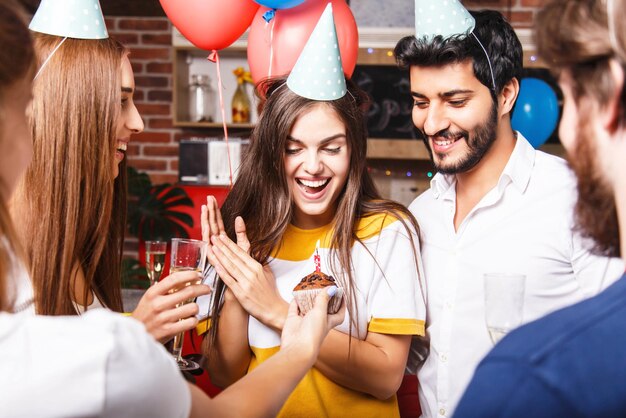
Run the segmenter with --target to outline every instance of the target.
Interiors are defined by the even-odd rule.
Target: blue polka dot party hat
[[[108,34],[100,5],[98,0],[42,0],[29,26],[30,29],[37,32],[64,37],[80,39],[103,39],[108,38]]]
[[[415,28],[416,32],[415,37],[418,39],[425,39],[429,41],[439,35],[446,39],[458,35],[469,35],[475,27],[475,20],[458,0],[415,0]]]
[[[313,100],[322,101],[329,101],[338,99],[344,96],[347,91],[340,53],[337,35],[332,12],[332,7],[330,2],[326,7],[298,59],[287,80],[287,85],[289,89],[300,96]]]

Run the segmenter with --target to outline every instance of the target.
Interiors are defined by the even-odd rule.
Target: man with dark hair
[[[523,136],[511,128],[511,114],[518,96],[522,69],[522,47],[513,29],[498,12],[490,11],[473,12],[464,20],[470,23],[467,31],[445,36],[438,33],[440,19],[467,11],[438,12],[433,18],[428,16],[432,2],[416,8],[416,36],[403,38],[394,49],[398,63],[410,72],[411,93],[414,99],[413,122],[421,133],[437,171],[429,189],[409,206],[420,224],[428,306],[427,325],[430,353],[418,372],[421,406],[425,417],[444,417],[452,414],[479,361],[493,346],[485,324],[484,275],[490,273],[524,274],[526,282],[523,322],[527,322],[596,294],[610,284],[623,267],[614,260],[592,255],[580,236],[572,232],[574,203],[576,198],[574,177],[562,159],[535,150]],[[435,32],[425,34],[419,24],[437,21]],[[457,1],[441,3],[461,7]]]
[[[604,254],[619,255],[626,260],[626,145],[626,53],[625,0],[552,0],[537,16],[537,42],[540,54],[559,76],[559,82],[564,94],[564,107],[559,134],[577,178],[579,195],[576,205],[576,224],[582,234],[593,239],[597,251]],[[481,363],[458,407],[456,417],[622,417],[626,415],[626,363],[623,356],[626,343],[626,275],[595,297],[559,311],[516,330],[506,337]]]

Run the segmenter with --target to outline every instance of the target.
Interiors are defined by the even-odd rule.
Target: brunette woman
[[[324,342],[317,362],[288,400],[278,416],[344,416],[347,410],[352,417],[399,416],[395,394],[403,378],[412,336],[424,335],[425,307],[421,292],[417,224],[406,208],[379,195],[368,172],[366,164],[366,135],[363,117],[364,94],[349,82],[345,96],[332,100],[315,100],[298,95],[284,78],[268,81],[263,87],[265,103],[257,125],[252,134],[250,148],[239,170],[238,177],[221,210],[223,221],[214,198],[209,197],[202,216],[204,238],[211,241],[210,261],[218,275],[208,340],[208,367],[213,381],[219,385],[228,386],[271,357],[280,345],[279,333],[283,326],[293,287],[305,276],[315,270],[314,256],[319,254],[321,271],[334,277],[345,291],[348,314],[343,324],[330,333]]]

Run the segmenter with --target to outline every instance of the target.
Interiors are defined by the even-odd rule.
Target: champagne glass
[[[523,305],[526,275],[510,273],[489,273],[484,275],[485,315],[485,320],[492,342],[495,344],[510,331],[522,324]]]
[[[151,287],[159,281],[164,267],[167,243],[164,241],[145,241],[146,257],[146,268],[150,283]]]
[[[181,271],[194,271],[202,273],[205,264],[207,249],[207,242],[198,240],[173,238],[171,241],[171,255],[170,274]],[[172,348],[172,353],[176,360],[180,370],[193,370],[200,367],[196,362],[182,358],[182,352],[184,333],[183,331],[174,337]],[[184,285],[200,284],[201,279],[199,278]],[[193,299],[189,299],[180,303],[178,306],[193,302]],[[179,290],[175,288],[172,292]]]

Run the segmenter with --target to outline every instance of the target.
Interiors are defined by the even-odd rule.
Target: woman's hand
[[[210,245],[211,243],[210,238],[214,236],[226,235],[223,221],[217,201],[214,196],[207,196],[207,204],[202,206],[201,211],[201,219],[202,239]],[[236,222],[241,217],[238,217],[235,222],[235,228],[237,243],[244,251],[248,253],[250,248],[250,244],[247,238],[244,221]],[[210,264],[214,266],[215,262],[213,258],[213,254],[209,251],[207,257]]]
[[[171,274],[148,289],[140,300],[138,306],[131,315],[145,325],[147,331],[158,341],[165,342],[178,333],[194,328],[199,323],[195,316],[198,312],[198,305],[194,302],[185,304],[179,307],[176,306],[199,296],[210,294],[211,290],[209,286],[201,284],[187,284],[192,283],[199,283],[203,276],[196,272],[185,271]]]
[[[326,288],[317,295],[313,309],[304,316],[298,315],[298,308],[295,300],[290,304],[288,314],[285,321],[281,337],[281,350],[294,350],[298,353],[304,354],[305,358],[310,359],[312,366],[316,359],[321,345],[329,331],[340,324],[344,320],[345,312],[345,303],[343,303],[341,308],[337,313],[330,315],[327,314],[328,303],[331,297],[337,292],[337,286],[331,286]]]
[[[235,228],[237,232],[237,244],[231,241],[226,235],[212,236],[211,241],[212,245],[209,249],[210,257],[215,261],[213,265],[221,278],[245,310],[251,315],[266,325],[280,331],[284,324],[288,309],[288,304],[279,294],[274,276],[268,266],[263,266],[254,259],[241,246],[241,242],[248,242],[245,230],[245,223],[241,217],[237,217],[235,221]]]

